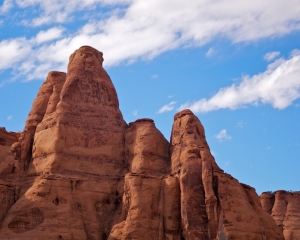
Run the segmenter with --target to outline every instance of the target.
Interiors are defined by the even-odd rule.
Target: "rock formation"
[[[170,144],[155,126],[153,120],[144,118],[127,125],[121,115],[116,91],[109,77],[102,66],[103,59],[102,53],[88,46],[84,46],[75,51],[70,57],[67,74],[59,72],[50,72],[34,101],[23,132],[19,134],[8,133],[0,128],[0,227],[0,239],[108,239],[115,240],[128,239],[161,240],[202,239],[250,239],[284,239],[280,229],[270,215],[262,209],[258,196],[252,187],[242,184],[219,168],[212,155],[205,138],[204,128],[198,118],[188,109],[175,114]]]
[[[254,189],[249,186],[240,183],[230,175],[223,172],[217,165],[211,153],[208,145],[205,139],[204,129],[198,118],[189,110],[185,110],[175,115],[171,138],[171,151],[172,171],[178,178],[180,183],[181,197],[181,212],[183,237],[186,239],[283,239],[282,234],[269,216],[262,211],[258,197]]]
[[[20,133],[8,132],[7,132],[5,128],[1,127],[0,128],[0,164],[6,159],[9,153],[11,146],[16,142],[17,142],[20,135]]]
[[[283,233],[286,240],[291,240],[300,239],[300,192],[289,192],[280,190],[273,193],[269,192],[264,192],[260,195],[260,199],[263,210],[264,210],[272,216],[276,223]]]
[[[22,239],[106,239],[111,229],[112,219],[119,204],[123,191],[123,183],[126,170],[123,154],[123,135],[127,126],[118,107],[118,100],[116,92],[109,77],[102,66],[103,59],[101,53],[89,47],[82,47],[71,55],[67,74],[58,72],[50,72],[45,82],[39,91],[27,120],[24,131],[17,144],[18,153],[15,157],[7,160],[17,162],[17,175],[12,182],[17,192],[16,203],[11,207],[2,224],[0,238],[18,239],[22,233]]]
[[[9,173],[13,172],[16,170],[12,162],[7,164],[6,160],[12,153],[13,149],[12,145],[16,142],[17,142],[20,135],[20,133],[7,132],[5,128],[0,128],[0,169],[4,169],[0,172],[0,224],[1,224],[8,211],[15,201],[15,190],[14,186],[7,182],[2,180],[4,179],[8,180],[8,177]]]

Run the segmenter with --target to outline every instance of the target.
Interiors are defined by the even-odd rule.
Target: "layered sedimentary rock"
[[[264,192],[260,195],[260,199],[263,210],[272,216],[276,223],[283,233],[286,240],[291,240],[300,239],[300,192],[289,192],[280,190],[273,193],[271,192]]]
[[[102,53],[90,47],[84,46],[75,51],[70,57],[67,74],[59,72],[50,72],[33,103],[23,133],[13,134],[0,129],[0,157],[0,239],[109,239],[113,240],[130,239],[160,240],[203,239],[283,239],[283,234],[269,214],[262,209],[258,196],[252,187],[242,184],[218,167],[206,141],[203,127],[198,118],[188,109],[175,114],[170,144],[155,126],[153,120],[144,118],[127,125],[122,117],[115,88],[102,66],[103,58]]]
[[[183,238],[189,239],[283,239],[283,235],[279,230],[272,219],[266,213],[262,211],[258,197],[254,189],[248,186],[241,184],[229,174],[225,174],[217,165],[205,139],[204,129],[198,118],[189,110],[185,110],[175,115],[171,139],[171,151],[172,173],[178,177],[180,183],[181,199],[181,211]]]
[[[8,132],[7,132],[5,128],[1,127],[0,128],[0,164],[6,159],[10,152],[10,148],[16,141],[17,143],[19,136],[20,138],[20,133]]]
[[[113,228],[109,239],[180,239],[181,234],[180,229],[180,212],[179,199],[180,193],[178,181],[173,176],[167,176],[170,171],[169,143],[157,129],[151,119],[140,119],[135,122],[130,124],[125,133],[125,158],[128,165],[129,173],[126,174],[125,179],[124,192],[121,211],[116,223]]]
[[[0,226],[10,207],[14,204],[15,200],[15,196],[16,194],[14,185],[8,182],[8,176],[11,172],[15,172],[16,170],[14,166],[14,162],[7,162],[6,159],[11,155],[12,155],[11,149],[11,145],[18,141],[19,136],[20,138],[20,133],[8,132],[7,132],[5,128],[0,128],[0,169],[4,169],[0,172]]]
[[[106,239],[110,231],[113,217],[118,207],[123,190],[123,180],[126,168],[123,156],[123,137],[126,126],[119,108],[117,95],[110,79],[102,66],[103,59],[102,53],[90,47],[82,47],[70,56],[67,78],[65,73],[51,72],[41,88],[26,122],[26,126],[17,146],[19,152],[14,160],[19,162],[17,177],[14,183],[20,192],[16,203],[11,207],[2,224],[0,238],[33,239]],[[22,185],[20,182],[25,182],[26,187]]]

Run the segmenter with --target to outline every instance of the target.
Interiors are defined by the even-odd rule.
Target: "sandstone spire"
[[[275,203],[262,199],[263,209],[255,191],[252,187],[242,184],[219,168],[207,144],[203,126],[197,117],[188,109],[175,114],[170,144],[156,127],[153,120],[144,118],[127,125],[121,114],[116,90],[102,65],[103,54],[92,47],[84,46],[74,52],[70,57],[67,74],[59,72],[50,72],[40,89],[27,119],[23,133],[8,133],[0,127],[0,239],[62,239],[87,240],[100,239],[121,240],[125,239],[166,240],[197,239],[210,240],[233,239],[262,239],[283,240],[283,234],[278,226],[293,229],[283,232],[290,239],[298,234],[293,223],[285,216],[285,212],[297,219],[297,198],[278,194],[273,199]],[[279,207],[288,202],[285,208]],[[274,219],[268,213],[275,214]]]
[[[169,143],[155,126],[153,120],[149,119],[139,119],[129,125],[125,133],[125,154],[128,165],[129,172],[125,177],[124,194],[122,204],[122,209],[116,223],[113,228],[109,239],[158,239],[156,240],[165,239],[164,216],[164,203],[165,198],[164,193],[164,185],[165,177],[169,172],[170,161],[169,154]],[[176,219],[177,228],[174,234],[180,236],[178,219]],[[178,197],[171,194],[167,197],[176,199]],[[179,213],[177,208],[177,212],[167,213],[173,215]]]
[[[123,155],[123,137],[126,126],[118,106],[118,100],[116,92],[109,77],[102,66],[102,53],[90,47],[83,46],[71,55],[66,79],[65,74],[54,72],[49,73],[47,80],[42,86],[30,112],[23,135],[20,141],[21,160],[20,176],[28,181],[32,179],[29,189],[25,189],[18,200],[10,210],[3,223],[0,238],[10,237],[17,238],[22,232],[22,239],[57,239],[106,239],[110,231],[113,217],[118,207],[123,190],[123,177],[126,171]]]
[[[183,110],[175,115],[171,138],[171,154],[172,174],[179,179],[181,195],[180,199],[181,211],[181,225],[184,239],[247,239],[259,239],[263,238],[270,239],[283,239],[282,234],[268,215],[263,212],[259,203],[259,199],[254,189],[246,185],[241,184],[229,174],[225,174],[217,165],[211,153],[205,138],[204,128],[198,118],[189,110]]]

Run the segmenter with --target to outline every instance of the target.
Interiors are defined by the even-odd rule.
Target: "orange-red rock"
[[[157,129],[151,119],[140,119],[133,123],[130,123],[125,133],[125,159],[128,165],[129,172],[125,177],[124,192],[121,211],[108,239],[167,239],[167,235],[171,239],[180,239],[180,226],[179,185],[176,179],[171,176],[166,176],[170,171],[169,143]]]
[[[11,153],[10,152],[11,147],[16,141],[17,143],[19,136],[20,138],[20,133],[8,132],[7,132],[5,128],[1,127],[0,128],[0,165],[2,164]]]
[[[269,192],[264,192],[260,195],[260,199],[263,210],[264,210],[271,215],[280,229],[283,233],[286,240],[300,239],[300,192],[289,192],[280,190],[273,193]]]
[[[71,55],[67,76],[63,73],[51,72],[41,88],[28,117],[24,131],[20,139],[20,165],[18,183],[22,179],[30,183],[28,188],[20,194],[18,201],[12,206],[3,221],[0,238],[43,239],[106,239],[111,229],[112,220],[120,202],[123,191],[123,181],[126,167],[123,155],[123,137],[126,126],[119,108],[117,95],[110,79],[102,66],[102,53],[90,47],[82,47]]]
[[[283,236],[272,219],[266,213],[262,211],[258,196],[253,188],[241,184],[235,179],[228,174],[226,174],[219,168],[210,152],[205,136],[204,129],[198,118],[189,110],[185,110],[175,115],[171,139],[171,151],[172,173],[179,178],[181,195],[181,212],[183,236],[186,239],[283,239]]]
[[[88,46],[82,46],[71,55],[67,74],[59,72],[50,72],[33,103],[23,133],[19,134],[8,133],[0,128],[0,239],[109,239],[113,240],[126,239],[162,240],[199,239],[273,239],[283,239],[283,235],[271,216],[262,209],[259,198],[252,187],[242,184],[218,167],[206,141],[203,127],[198,118],[188,109],[175,114],[170,144],[157,128],[151,119],[139,119],[127,126],[120,111],[116,90],[102,65],[103,59],[102,53]],[[270,211],[274,211],[273,204],[264,204]],[[297,209],[296,201],[292,201],[291,211]],[[291,222],[285,220],[288,226],[292,226]]]
[[[5,128],[0,127],[0,169],[3,169],[0,173],[0,226],[10,207],[15,203],[16,195],[16,191],[15,186],[8,181],[9,175],[16,170],[14,166],[14,160],[7,162],[6,159],[10,156],[12,156],[11,145],[15,143],[18,139],[21,133],[7,132]]]

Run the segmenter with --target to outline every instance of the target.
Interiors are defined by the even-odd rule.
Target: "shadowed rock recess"
[[[255,240],[260,239],[264,240],[299,239],[299,197],[277,193],[273,196],[261,197],[262,205],[254,188],[241,183],[218,167],[206,141],[204,129],[198,118],[188,109],[175,114],[170,143],[165,138],[151,119],[143,118],[127,125],[119,109],[117,93],[109,77],[102,66],[103,58],[102,53],[91,47],[83,46],[74,52],[70,57],[67,74],[60,72],[50,72],[40,89],[27,119],[23,133],[11,133],[0,127],[0,239],[92,239],[128,240],[133,239],[152,240],[211,239],[226,240],[240,239]]]

